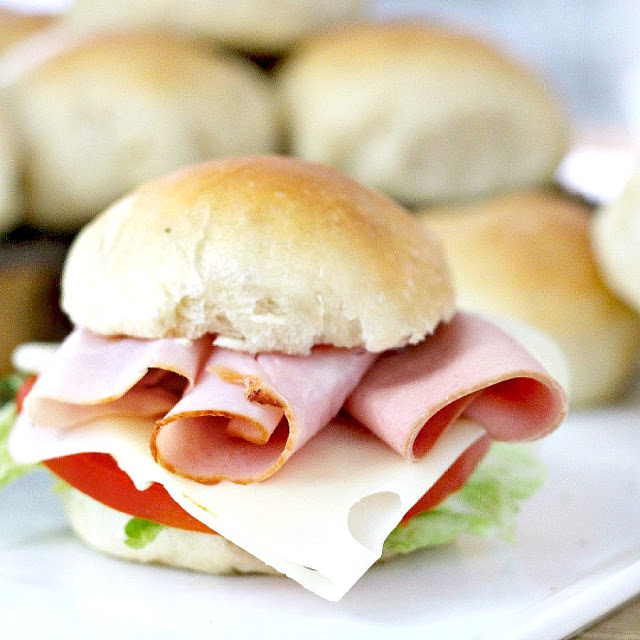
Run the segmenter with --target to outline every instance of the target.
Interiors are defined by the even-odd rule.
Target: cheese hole
[[[393,492],[380,492],[364,497],[351,507],[347,522],[349,530],[354,539],[372,553],[379,553],[383,542],[390,531],[400,520],[403,515],[399,496]]]

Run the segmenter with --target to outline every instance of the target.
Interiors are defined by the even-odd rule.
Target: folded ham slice
[[[273,354],[254,355],[215,347],[205,366],[205,371],[193,389],[159,422],[151,442],[152,452],[157,462],[177,473],[203,483],[214,483],[227,478],[242,483],[264,480],[275,473],[288,458],[337,415],[345,401],[377,356],[362,350],[315,347],[308,356]]]
[[[25,401],[24,410],[35,423],[61,428],[76,426],[94,418],[108,415],[160,417],[171,409],[186,388],[192,387],[198,375],[207,346],[206,338],[194,342],[178,339],[145,340],[129,338],[100,336],[77,327],[60,346]]]
[[[447,427],[463,414],[477,421],[493,440],[515,441],[534,440],[552,431],[562,422],[567,412],[567,399],[563,388],[525,349],[493,324],[476,315],[459,312],[449,323],[440,325],[434,335],[415,346],[385,354],[376,361],[345,404],[345,410],[408,460],[414,460],[424,455]]]
[[[144,340],[99,337],[79,328],[63,344],[25,402],[22,419],[60,431],[106,415],[143,415],[157,420],[149,442],[154,459],[171,472],[207,485],[227,479],[240,484],[266,480],[343,409],[409,461],[422,457],[455,419],[463,413],[481,423],[491,439],[513,441],[537,438],[557,427],[567,410],[565,391],[526,350],[494,325],[474,315],[460,313],[418,345],[378,355],[359,350],[318,346],[309,355],[251,354],[214,346],[208,337],[192,342],[184,340]]]

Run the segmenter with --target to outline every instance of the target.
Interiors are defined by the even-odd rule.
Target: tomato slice
[[[15,400],[16,404],[16,410],[18,414],[22,411],[25,398],[29,393],[33,387],[37,379],[37,375],[33,375],[27,378],[26,378],[17,391]]]
[[[423,497],[418,500],[402,519],[401,524],[405,524],[412,518],[435,507],[451,494],[461,489],[489,449],[491,441],[488,436],[484,436],[465,451],[454,463],[436,482]]]
[[[210,533],[216,533],[180,507],[160,484],[154,483],[148,488],[142,491],[137,489],[127,474],[119,468],[112,456],[101,453],[82,453],[48,460],[43,462],[52,472],[73,487],[105,505],[132,516],[147,519],[167,526],[194,531]],[[405,515],[401,524],[408,522],[411,518],[434,507],[441,502],[450,494],[462,487],[486,452],[490,443],[489,438],[485,437],[471,446]]]
[[[114,509],[132,516],[142,518],[172,527],[194,531],[210,533],[216,533],[187,512],[174,501],[162,485],[155,483],[143,491],[137,489],[127,474],[119,468],[112,456],[101,453],[82,453],[43,461],[44,465],[60,478],[81,492]]]

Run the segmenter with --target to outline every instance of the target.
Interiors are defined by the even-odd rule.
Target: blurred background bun
[[[58,20],[57,16],[51,14],[29,13],[16,12],[4,7],[0,7],[0,55],[24,39],[51,26]]]
[[[590,208],[563,195],[540,192],[523,192],[495,198],[465,206],[428,211],[423,214],[423,222],[443,240],[452,270],[459,306],[499,314],[526,322],[544,331],[556,340],[568,359],[572,379],[571,388],[572,406],[585,406],[611,400],[625,391],[636,370],[640,345],[640,317],[607,289],[600,276],[590,243]]]
[[[62,30],[51,31],[23,42],[3,59],[6,95],[23,148],[25,183],[29,223],[42,230],[72,232],[117,198],[141,182],[179,167],[219,156],[274,152],[277,148],[279,133],[278,112],[274,92],[261,70],[246,59],[216,52],[180,37],[165,34],[105,33],[75,37]],[[28,50],[28,63],[22,54]]]
[[[631,177],[623,191],[618,197],[598,209],[593,226],[593,239],[596,252],[604,276],[609,286],[640,312],[640,165],[636,164]]]
[[[365,0],[297,0],[293,2],[283,2],[279,0],[186,0],[179,2],[174,0],[75,0],[68,11],[64,21],[78,29],[98,27],[153,28],[188,34],[214,40],[236,49],[257,54],[280,54],[304,35],[329,25],[346,22],[361,17],[364,12]]]
[[[0,235],[4,235],[18,226],[23,222],[23,202],[19,171],[19,164],[20,152],[12,126],[4,110],[0,110]]]
[[[473,37],[421,22],[355,24],[311,37],[299,46],[280,68],[279,83],[289,119],[291,152],[304,158],[327,163],[411,206],[455,202],[470,198],[549,183],[569,144],[569,126],[563,109],[541,80],[494,48]]]

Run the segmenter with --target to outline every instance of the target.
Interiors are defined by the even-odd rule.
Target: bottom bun
[[[167,527],[163,527],[155,539],[142,549],[131,548],[125,544],[125,527],[131,516],[110,508],[72,488],[65,488],[60,494],[66,514],[76,535],[89,546],[109,555],[135,562],[165,565],[218,575],[233,574],[257,574],[280,575],[276,571],[222,536]]]

